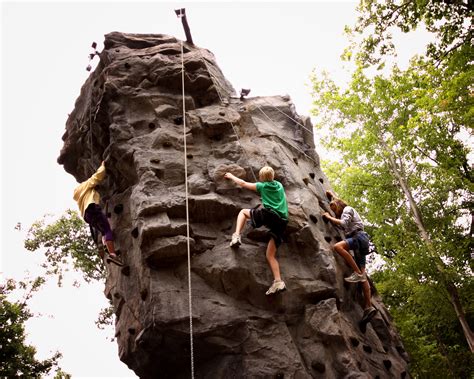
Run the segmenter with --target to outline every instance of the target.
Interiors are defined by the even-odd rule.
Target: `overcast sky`
[[[1,7],[1,205],[1,250],[0,271],[3,277],[24,278],[27,271],[35,274],[42,257],[23,250],[23,240],[29,225],[47,213],[59,215],[69,208],[77,209],[71,194],[77,182],[56,163],[60,150],[67,116],[72,110],[81,87],[89,74],[86,70],[91,43],[96,40],[101,51],[104,34],[112,31],[169,34],[184,39],[183,27],[174,12],[175,8],[185,7],[195,44],[213,51],[221,69],[237,91],[241,88],[251,88],[251,96],[290,94],[299,114],[308,115],[311,103],[308,84],[312,68],[327,69],[339,84],[349,79],[339,56],[348,43],[343,34],[343,27],[355,23],[356,1],[269,2],[100,2],[34,2],[3,1]],[[39,358],[49,357],[56,349],[64,354],[60,366],[74,377],[126,377],[135,375],[118,359],[117,345],[106,340],[114,331],[99,331],[94,324],[99,310],[108,305],[103,293],[103,284],[83,285],[78,289],[67,284],[59,290],[53,281],[31,300],[31,309],[44,315],[28,322],[28,341],[37,347]],[[401,37],[402,50],[399,59],[402,67],[414,53],[423,51],[426,34],[416,38]],[[19,221],[24,226],[20,232],[13,228]]]

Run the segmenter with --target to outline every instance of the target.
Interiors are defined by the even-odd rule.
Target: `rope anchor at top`
[[[176,9],[175,12],[178,18],[182,18],[181,19],[183,26],[185,32],[186,38],[187,43],[194,45],[191,34],[189,26],[187,20],[185,10],[185,8],[180,8],[182,9]]]

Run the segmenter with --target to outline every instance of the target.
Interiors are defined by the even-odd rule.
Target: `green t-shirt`
[[[256,187],[257,191],[261,196],[262,203],[265,208],[274,210],[279,216],[286,220],[288,219],[288,207],[285,192],[283,187],[281,183],[274,180],[269,182],[257,182]]]

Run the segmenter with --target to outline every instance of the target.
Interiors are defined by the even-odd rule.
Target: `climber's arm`
[[[257,192],[256,183],[250,183],[243,180],[230,173],[227,173],[223,176],[227,179],[229,179],[233,181],[237,184],[242,187]]]
[[[327,219],[328,220],[332,223],[336,225],[341,225],[344,223],[341,220],[332,216],[331,216],[329,212],[324,212],[322,215],[323,219]]]

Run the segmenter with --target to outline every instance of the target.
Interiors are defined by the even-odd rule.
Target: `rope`
[[[190,346],[191,368],[191,378],[194,379],[194,361],[193,338],[192,308],[192,298],[191,275],[191,265],[190,242],[189,215],[188,189],[187,170],[187,153],[186,130],[186,119],[185,114],[186,110],[185,105],[185,100],[184,73],[185,75],[184,66],[184,60],[183,43],[181,40],[181,54],[182,76],[182,88],[183,110],[183,126],[184,148],[184,156],[185,178],[185,190],[186,212],[187,238],[187,247],[188,269],[189,307],[189,315],[190,337]]]
[[[257,182],[258,181],[252,166],[250,162],[249,156],[248,156],[246,151],[241,142],[236,128],[232,122],[230,122],[232,128],[235,135],[237,139],[237,141],[243,153],[244,157],[248,164],[255,182]],[[201,58],[205,65],[210,78],[213,83],[222,105],[224,104],[223,98],[220,93],[217,85],[216,84],[215,76],[212,73],[207,64],[206,60],[202,54],[201,50],[200,49],[198,50],[201,56]]]
[[[216,87],[216,91],[220,99],[221,103],[223,103],[223,100],[214,79],[217,79],[212,73],[209,69],[207,63],[200,50],[199,50],[202,59],[205,65],[210,77],[213,82],[215,87]],[[314,163],[318,167],[318,162],[313,159],[307,154],[296,146],[293,145],[286,140],[277,135],[273,135],[275,136],[287,144],[301,153]],[[248,155],[247,157],[246,151],[240,141],[239,137],[235,128],[231,122],[231,125],[237,138],[239,144],[244,154],[247,161],[249,162]],[[313,133],[314,132],[307,128],[296,120],[286,114],[271,104],[270,104],[281,113],[292,120],[299,125],[309,132]],[[256,105],[256,106],[275,127],[275,122],[262,110],[260,106]],[[254,178],[256,182],[257,180],[252,168],[249,163],[251,169]]]
[[[286,117],[295,122],[295,123],[303,128],[309,132],[313,134],[313,131],[306,127],[302,124],[290,116],[286,114],[286,113],[282,111],[274,105],[273,104],[269,102],[264,98],[264,101],[269,105],[276,109],[276,110],[282,114]]]
[[[304,155],[310,160],[317,166],[318,166],[318,162],[317,162],[302,150],[300,149],[296,146],[290,143],[288,140],[281,137],[275,134],[272,135],[278,138],[290,146]],[[264,115],[274,126],[276,126],[273,120],[262,110],[260,106],[256,105],[256,106]]]
[[[99,99],[94,110],[94,114],[92,118],[92,114],[93,91],[91,88],[91,92],[89,104],[89,123],[90,141],[89,139],[90,147],[90,153],[91,163],[90,163],[93,169],[95,170],[95,166],[93,164],[93,152],[94,154],[93,145],[93,136],[92,125],[95,121],[97,117],[98,113],[100,109],[100,105],[103,99],[105,92],[105,84],[107,80],[107,73],[105,69],[104,72],[104,81],[103,85],[104,87],[101,92]]]

